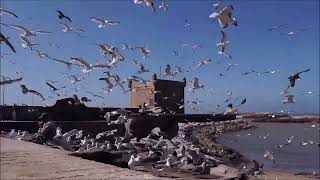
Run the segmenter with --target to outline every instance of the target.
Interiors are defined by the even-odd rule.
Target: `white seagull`
[[[199,83],[199,79],[196,77],[191,81],[192,85],[192,91],[193,91],[197,89],[204,88],[204,85],[200,85]]]
[[[30,48],[32,51],[33,46],[37,45],[41,45],[37,43],[31,43],[29,39],[24,36],[20,36],[21,41],[22,39],[22,44],[21,44],[23,48]]]
[[[238,24],[235,18],[232,18],[232,10],[234,9],[232,5],[227,5],[229,6],[224,7],[219,13],[215,12],[210,15],[209,14],[209,18],[213,19],[217,19],[219,23],[220,27],[225,28],[230,24],[237,26]]]
[[[223,0],[218,0],[218,2],[214,3],[212,6],[216,9],[217,9],[223,4]]]
[[[161,5],[159,5],[159,9],[162,9],[166,12],[168,12],[168,1],[167,0],[163,0],[161,3]]]
[[[87,63],[82,57],[71,57],[71,60],[74,60],[76,62],[81,63],[79,64],[85,67],[85,69],[83,69],[83,72],[86,73],[90,72],[93,67],[92,64]]]
[[[31,31],[24,27],[19,25],[10,25],[8,24],[7,26],[17,29],[21,31],[23,31],[23,33],[19,35],[22,36],[28,37],[35,36],[38,34],[48,34],[52,33],[52,32],[37,30],[39,31]]]
[[[79,36],[80,36],[79,32],[84,32],[84,30],[82,29],[70,27],[66,24],[64,23],[59,23],[63,25],[65,29],[61,30],[64,32],[72,32],[78,35]]]
[[[91,17],[90,19],[95,22],[98,22],[99,23],[98,27],[100,28],[104,27],[108,25],[113,25],[111,26],[118,25],[121,23],[118,21],[108,20],[97,17]]]

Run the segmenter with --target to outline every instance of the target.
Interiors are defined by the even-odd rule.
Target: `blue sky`
[[[186,67],[192,66],[194,61],[204,58],[210,58],[220,64],[212,63],[191,72],[177,75],[176,80],[185,77],[190,80],[197,76],[205,86],[205,90],[199,90],[193,94],[189,94],[190,83],[186,88],[187,101],[198,99],[202,101],[199,112],[208,112],[224,110],[228,90],[235,90],[235,96],[239,96],[240,102],[245,96],[248,103],[241,107],[241,111],[271,111],[278,112],[282,110],[300,113],[310,113],[319,112],[319,1],[314,0],[302,1],[256,1],[252,0],[236,1],[225,1],[225,4],[230,4],[234,6],[233,16],[238,19],[239,27],[230,26],[223,30],[227,33],[229,42],[227,52],[234,57],[230,60],[218,54],[218,48],[215,44],[219,42],[221,29],[216,21],[209,20],[208,16],[213,12],[217,11],[211,5],[216,1],[187,1],[169,0],[169,10],[167,14],[158,8],[154,14],[150,8],[136,5],[131,1],[64,1],[11,1],[1,0],[1,7],[15,12],[19,19],[7,16],[1,16],[1,22],[12,24],[22,25],[31,30],[42,30],[54,32],[48,35],[38,35],[31,40],[42,45],[36,47],[46,52],[53,58],[68,60],[72,57],[82,57],[93,64],[97,60],[106,60],[99,52],[97,46],[92,44],[102,43],[117,46],[125,57],[125,61],[118,64],[111,72],[123,78],[136,74],[138,67],[131,62],[133,58],[141,61],[151,72],[140,76],[148,80],[153,71],[159,73],[159,67],[169,64],[173,67],[179,65]],[[79,67],[74,67],[69,73],[63,65],[39,58],[34,51],[22,48],[18,30],[1,26],[1,32],[10,37],[10,41],[16,47],[17,53],[11,56],[5,56],[1,61],[1,74],[11,77],[19,77],[14,72],[19,71],[24,71],[22,82],[5,86],[5,100],[7,104],[17,103],[32,104],[32,96],[22,94],[18,84],[23,84],[42,93],[46,96],[53,96],[45,82],[47,80],[58,80],[57,87],[67,85],[67,94],[71,96],[73,87],[80,88],[79,96],[87,96],[93,99],[86,91],[98,92],[105,97],[104,101],[98,98],[88,106],[100,106],[102,102],[110,106],[130,106],[130,94],[123,95],[118,87],[110,94],[104,93],[105,82],[98,80],[104,70],[94,70],[85,76]],[[296,86],[290,90],[290,94],[299,94],[310,91],[316,92],[312,95],[297,95],[295,104],[286,105],[282,104],[283,96],[278,95],[288,84],[288,76],[307,68],[311,68],[310,72],[301,75],[302,80],[297,82]],[[76,35],[62,32],[63,27],[58,23],[67,21],[58,19],[56,10],[60,10],[72,19],[71,26],[84,29],[84,39]],[[121,50],[121,42],[126,42],[132,46],[147,46],[151,51],[149,59],[143,59],[141,52]],[[89,20],[94,15],[102,18],[120,21],[120,26],[107,27],[99,29],[96,23]],[[240,73],[250,69],[261,71],[270,69],[281,70],[276,74],[267,74],[260,76],[252,74],[243,77]],[[86,79],[74,85],[66,78],[61,73],[78,74]],[[204,47],[193,52],[190,48],[181,48],[182,43],[193,44],[200,44]],[[37,97],[33,97],[33,105],[53,104],[54,99],[49,99],[43,102]],[[293,36],[281,35],[280,32],[295,31],[302,27],[310,28]],[[280,24],[288,24],[284,29],[272,32],[266,30],[271,27]],[[224,70],[228,63],[240,64],[229,71]],[[7,46],[1,44],[1,53],[11,53]],[[62,48],[49,47],[48,42],[59,44]],[[183,27],[185,18],[189,21],[191,26],[187,28]],[[172,56],[171,50],[178,50],[180,57]],[[204,95],[210,88],[216,92],[209,96]],[[223,108],[215,108],[219,103]],[[156,0],[157,7],[161,1]],[[225,74],[220,78],[219,73]],[[187,112],[193,112],[190,108]]]

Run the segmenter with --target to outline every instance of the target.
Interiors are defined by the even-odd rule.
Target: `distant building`
[[[184,113],[184,89],[186,85],[186,80],[184,77],[183,81],[179,81],[167,80],[158,79],[155,73],[152,80],[148,81],[148,83],[131,82],[129,83],[132,89],[131,98],[131,108],[137,108],[142,107],[145,105],[147,109],[151,109],[155,107],[159,107],[168,112]]]

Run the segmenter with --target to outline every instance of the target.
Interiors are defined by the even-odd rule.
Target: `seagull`
[[[195,70],[197,68],[201,67],[201,66],[209,64],[212,60],[210,59],[203,59],[205,60],[200,60],[199,63],[192,69]]]
[[[185,19],[184,24],[185,22],[184,27],[187,28],[191,25],[188,20],[189,19]]]
[[[149,57],[149,53],[151,52],[148,48],[144,47],[135,47],[135,49],[140,49],[141,51],[144,55],[143,59],[144,58],[145,58]]]
[[[82,72],[86,73],[90,72],[93,67],[92,64],[87,63],[82,57],[71,57],[71,60],[75,60],[74,61],[79,63],[83,66],[86,68],[82,70],[84,71]]]
[[[283,104],[291,103],[295,103],[294,99],[293,101],[294,95],[287,95],[286,97],[288,98],[286,99],[283,101],[282,100]]]
[[[70,27],[66,24],[62,23],[59,23],[63,26],[64,26],[65,29],[61,30],[64,32],[74,32],[75,33],[79,36],[81,35],[77,32],[84,32],[84,30],[82,29]]]
[[[37,30],[39,31],[31,31],[24,27],[19,25],[12,25],[8,24],[7,26],[17,29],[21,31],[23,31],[23,33],[19,35],[22,36],[28,37],[35,36],[38,34],[48,34],[52,33],[52,32]]]
[[[280,95],[284,94],[288,94],[289,92],[288,91],[290,87],[290,85],[288,85],[280,94]]]
[[[305,146],[309,143],[302,141],[300,144],[300,145]]]
[[[218,2],[214,3],[212,6],[216,9],[217,9],[223,4],[223,0],[218,0]]]
[[[230,64],[232,63],[228,64],[226,70],[225,68],[226,71],[230,70],[231,67],[234,67],[240,65],[238,64]]]
[[[165,70],[164,75],[169,76],[174,74],[171,72],[171,68],[169,64],[167,64]]]
[[[134,48],[132,48],[129,44],[125,43],[122,43],[122,49],[125,50],[134,50]]]
[[[272,162],[275,163],[275,159],[272,153],[268,151],[266,151],[264,155],[264,158],[274,161]]]
[[[226,46],[227,43],[229,43],[229,41],[227,41],[227,36],[225,32],[224,31],[220,31],[221,33],[220,43],[217,44],[217,46],[220,46],[221,50],[220,49],[221,54],[224,53]]]
[[[73,84],[77,82],[80,82],[82,79],[79,78],[74,75],[70,75],[72,76],[69,76],[69,80],[71,77],[71,83]]]
[[[27,85],[20,85],[22,93],[24,94],[31,93],[41,97],[41,98],[44,102],[45,99],[42,94],[34,90],[29,89],[25,86]]]
[[[13,46],[9,41],[8,38],[6,38],[0,31],[0,43],[4,42],[12,51],[16,53],[16,52]]]
[[[12,79],[0,81],[0,85],[5,85],[10,84],[21,81],[22,79],[22,77],[16,79]]]
[[[151,7],[154,13],[155,13],[155,5],[154,0],[144,0],[144,1],[146,5],[146,6]]]
[[[66,65],[68,70],[71,70],[71,67],[73,63],[62,60],[56,59],[52,59],[52,60],[57,62],[60,63],[65,64]]]
[[[97,17],[92,17],[89,19],[95,22],[98,22],[99,23],[98,27],[100,28],[104,27],[108,25],[113,25],[111,26],[118,25],[121,23],[118,21],[108,20]]]
[[[145,69],[144,65],[142,64],[140,64],[140,71],[139,69],[138,74],[141,74],[145,72],[149,72],[149,70]]]
[[[54,86],[48,82],[45,83],[53,90],[51,91],[55,91],[60,90],[58,89]]]
[[[32,50],[34,49],[32,47],[36,45],[41,45],[37,43],[31,43],[29,39],[24,36],[20,36],[21,41],[22,39],[22,44],[21,44],[23,48],[29,48]]]
[[[295,83],[296,80],[300,80],[300,74],[306,72],[310,71],[312,69],[307,69],[305,70],[304,70],[288,77],[289,81],[291,87],[294,87]]]
[[[269,31],[273,31],[281,28],[287,25],[288,24],[279,24],[281,25],[277,25],[272,27],[266,30]]]
[[[160,4],[159,9],[162,9],[166,12],[168,12],[168,1],[166,0],[164,0],[161,2],[161,6]]]
[[[232,5],[227,5],[229,6],[224,7],[219,13],[215,12],[210,15],[209,14],[209,18],[213,19],[217,19],[219,23],[221,28],[225,28],[230,24],[237,26],[238,24],[235,18],[232,18],[232,10],[234,9]]]
[[[58,14],[59,19],[61,19],[65,18],[71,22],[72,22],[70,18],[69,17],[64,15],[60,10],[55,10],[59,13]]]
[[[284,145],[288,145],[292,142],[293,138],[294,138],[296,137],[292,136],[288,139],[286,139],[287,143]]]
[[[0,15],[2,15],[6,14],[16,18],[18,18],[18,17],[14,12],[7,10],[6,10],[2,8],[0,8]]]
[[[41,58],[46,58],[51,59],[48,54],[40,50],[36,49],[33,51],[37,52],[37,55]]]
[[[192,86],[192,91],[194,91],[196,89],[204,88],[204,85],[199,85],[199,80],[196,76],[193,80],[192,82],[191,80]]]

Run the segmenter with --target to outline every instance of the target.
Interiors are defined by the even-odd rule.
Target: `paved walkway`
[[[0,180],[25,179],[83,179],[154,179],[161,179],[160,177],[156,177],[146,173],[121,168],[111,165],[101,163],[67,155],[67,152],[60,150],[32,143],[17,140],[13,140],[1,137],[0,140],[1,149],[0,153],[1,161],[1,175]]]

